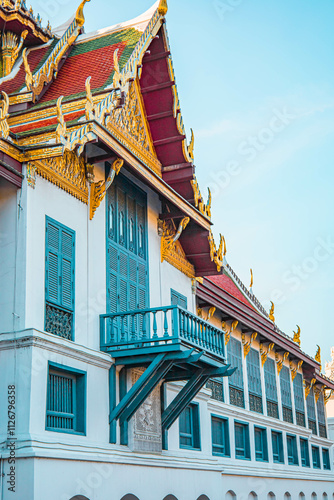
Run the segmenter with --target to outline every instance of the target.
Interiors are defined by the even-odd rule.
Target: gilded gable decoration
[[[101,181],[91,184],[90,197],[90,220],[92,220],[95,214],[96,209],[99,207],[106,194],[107,191],[112,184],[115,178],[119,173],[124,163],[124,161],[118,158],[112,163],[108,177],[106,181]]]
[[[297,324],[297,332],[294,331],[293,334],[294,332],[293,341],[296,342],[299,346],[300,348],[301,344],[301,330],[299,326]]]
[[[186,258],[185,253],[179,241],[178,241],[183,231],[189,223],[190,218],[186,217],[180,222],[177,232],[172,221],[160,221],[161,228],[160,231],[162,235],[161,238],[161,262],[166,261],[182,272],[187,276],[194,279],[195,273],[194,267]]]
[[[66,150],[62,156],[38,160],[34,162],[30,162],[29,169],[35,168],[37,174],[41,176],[86,204],[88,204],[88,188],[86,184],[86,180],[87,176],[86,171],[89,166],[85,162],[83,158],[79,158],[72,152]]]
[[[274,349],[275,345],[274,343],[270,343],[267,348],[266,350],[265,347],[263,343],[261,343],[260,346],[260,350],[262,366],[266,363],[268,355]]]
[[[8,95],[4,92],[2,92],[3,99],[0,102],[0,138],[7,139],[9,135],[10,130],[9,128],[8,121],[9,113],[8,115],[9,105],[9,99]]]
[[[223,266],[223,257],[224,243],[224,239],[222,235],[220,235],[220,244],[218,249],[217,249],[215,241],[211,230],[210,230],[208,238],[209,243],[210,247],[210,255],[211,261],[215,263],[217,267],[217,271],[220,272]]]
[[[253,332],[250,337],[250,339],[247,343],[246,339],[246,335],[244,334],[242,334],[241,339],[242,337],[242,342],[244,354],[245,359],[246,358],[250,351],[252,343],[257,337],[257,332]]]
[[[2,44],[1,48],[2,56],[2,76],[7,76],[12,70],[14,64],[21,50],[24,41],[29,31],[24,30],[21,35],[20,39],[18,39],[17,35],[13,33],[9,32],[3,32],[1,40]]]

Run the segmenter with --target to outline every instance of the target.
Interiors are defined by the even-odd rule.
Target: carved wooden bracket
[[[108,177],[106,181],[100,181],[96,183],[91,183],[90,198],[90,220],[92,220],[95,214],[96,209],[99,207],[106,194],[107,191],[113,182],[115,178],[119,173],[122,166],[125,161],[118,158],[112,163]]]

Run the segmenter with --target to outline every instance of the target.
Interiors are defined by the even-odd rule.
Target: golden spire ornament
[[[85,4],[91,0],[83,0],[79,6],[76,12],[75,17],[76,22],[79,27],[81,27],[84,25],[85,21],[83,10]]]
[[[297,324],[297,332],[294,331],[293,333],[294,333],[293,341],[297,343],[299,346],[300,348],[301,344],[301,338],[300,340],[301,330],[300,328]]]
[[[271,307],[269,315],[269,319],[273,322],[275,322],[275,317],[274,315],[275,311],[275,307],[273,302],[271,300]]]
[[[165,16],[167,14],[168,10],[167,0],[160,0],[159,7],[158,6],[158,11],[161,16]]]
[[[319,345],[317,345],[317,351],[315,357],[315,361],[317,361],[320,365],[320,373],[322,369],[321,358],[321,349]]]
[[[250,286],[249,288],[251,293],[253,293],[252,287],[253,287],[254,280],[253,279],[253,271],[254,270],[250,269],[251,279]]]

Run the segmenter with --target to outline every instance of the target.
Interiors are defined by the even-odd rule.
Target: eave
[[[263,342],[274,343],[279,350],[290,353],[289,359],[294,359],[299,361],[303,361],[303,371],[306,378],[308,378],[316,372],[314,371],[319,371],[320,365],[312,358],[303,352],[293,340],[277,331],[274,323],[264,317],[248,306],[208,280],[204,280],[203,284],[198,282],[197,293],[199,300],[216,307],[216,308],[222,312],[224,317],[237,320],[244,330],[254,331],[258,333],[258,338]]]
[[[22,164],[5,153],[0,150],[0,177],[5,179],[17,187],[21,189],[23,176],[22,171]]]

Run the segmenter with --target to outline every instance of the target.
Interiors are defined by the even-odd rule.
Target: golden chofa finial
[[[250,269],[251,278],[250,287],[249,287],[252,292],[253,282],[254,284],[253,277],[253,271],[254,270]]]
[[[301,334],[301,330],[299,326],[297,325],[296,324],[297,328],[297,332],[294,331],[293,333],[294,333],[293,341],[297,343],[299,346],[300,348],[301,344],[301,340],[300,338]]]
[[[188,147],[188,152],[191,159],[192,160],[194,160],[194,142],[195,142],[193,129],[191,129],[191,139],[190,143]]]
[[[315,357],[315,361],[317,361],[320,365],[320,373],[322,368],[321,359],[321,349],[319,345],[317,345],[317,351]]]
[[[75,18],[78,26],[81,27],[84,25],[85,20],[83,12],[83,8],[86,3],[90,1],[91,0],[83,0],[79,6],[76,12]]]
[[[158,6],[158,11],[161,16],[165,16],[167,14],[168,10],[167,0],[160,0],[159,7]]]
[[[271,307],[269,315],[269,319],[274,322],[275,322],[275,315],[274,317],[275,308],[274,304],[271,300]]]

